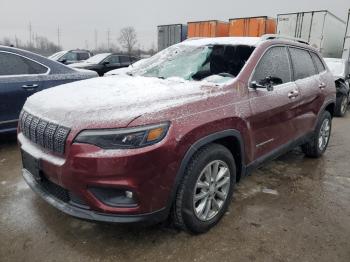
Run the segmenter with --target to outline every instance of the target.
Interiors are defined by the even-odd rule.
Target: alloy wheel
[[[344,96],[341,103],[341,107],[340,109],[343,116],[345,113],[346,113],[348,104],[348,100],[347,97]]]
[[[193,194],[193,207],[196,217],[202,221],[208,221],[215,217],[220,211],[224,205],[230,190],[230,171],[227,164],[220,160],[215,160],[208,164],[201,172],[196,182]]]
[[[319,134],[318,145],[320,150],[323,151],[327,145],[329,140],[330,134],[331,124],[330,126],[330,121],[327,117],[323,122],[321,126],[321,128]]]

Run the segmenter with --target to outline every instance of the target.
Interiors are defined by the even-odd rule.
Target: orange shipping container
[[[268,16],[262,16],[260,17],[254,17],[240,18],[230,19],[229,32],[229,36],[242,36],[259,37],[265,34],[276,34],[276,19],[267,17]]]
[[[188,38],[195,37],[226,37],[228,36],[229,28],[229,24],[230,23],[213,20],[209,21],[189,22],[188,25]]]

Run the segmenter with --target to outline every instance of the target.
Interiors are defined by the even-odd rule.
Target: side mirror
[[[254,89],[262,88],[264,89],[268,88],[264,85],[260,85],[262,84],[257,83],[257,81],[253,81],[250,83],[250,87]]]
[[[64,64],[67,62],[67,59],[61,59],[63,60],[60,60],[58,61]]]
[[[108,61],[104,61],[102,64],[105,66],[109,65],[111,63]]]

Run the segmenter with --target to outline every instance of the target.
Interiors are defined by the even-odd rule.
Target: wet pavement
[[[332,137],[327,153],[320,159],[308,159],[297,149],[266,165],[242,181],[237,188],[229,211],[220,223],[208,233],[198,236],[176,231],[164,226],[145,228],[115,225],[98,224],[77,220],[62,213],[49,205],[33,193],[24,182],[20,173],[20,156],[14,136],[0,137],[0,261],[168,261],[333,261],[350,261],[350,113],[347,118],[334,120]]]

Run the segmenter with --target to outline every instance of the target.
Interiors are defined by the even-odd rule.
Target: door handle
[[[320,83],[319,86],[320,89],[322,90],[326,88],[326,84],[324,83]]]
[[[39,85],[37,84],[30,84],[26,85],[22,85],[22,88],[29,91],[33,90],[39,87]]]
[[[288,93],[288,98],[293,99],[294,99],[299,96],[299,91],[295,90]]]

